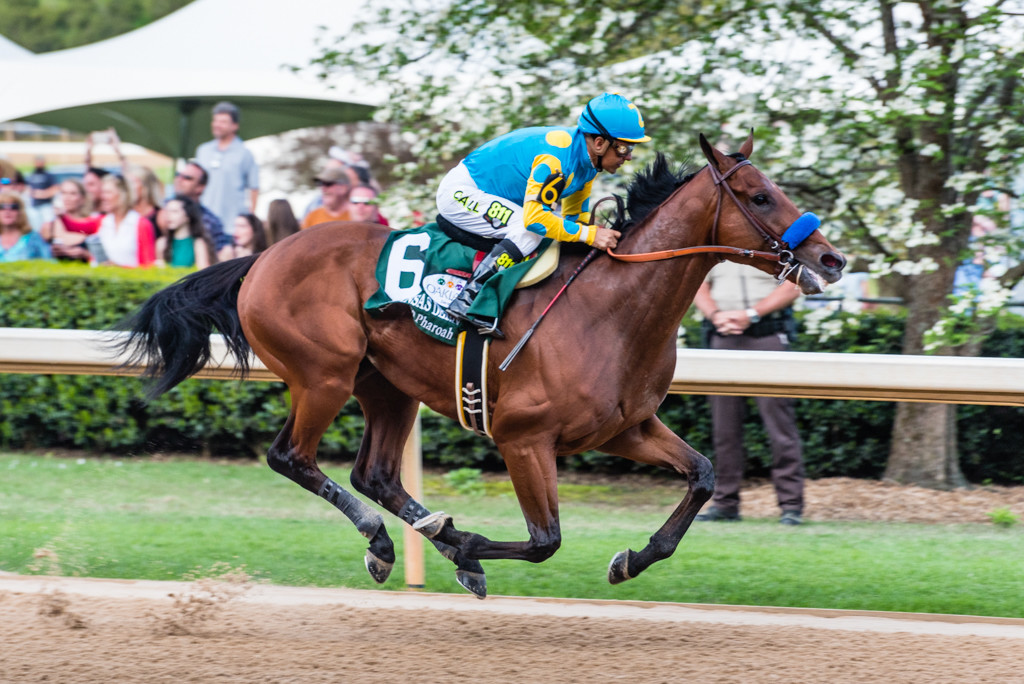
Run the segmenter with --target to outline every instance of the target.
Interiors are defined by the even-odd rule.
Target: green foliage
[[[135,309],[149,296],[187,273],[184,269],[150,270],[125,269],[114,267],[91,268],[83,264],[50,263],[30,261],[4,264],[0,272],[0,327],[102,330],[108,328]]]
[[[447,485],[458,494],[463,496],[478,495],[482,495],[485,491],[481,470],[474,468],[468,468],[465,467],[452,470],[444,475],[444,479]]]
[[[958,445],[963,473],[971,482],[1024,483],[1024,472],[1021,463],[1017,426],[1024,424],[1024,408],[1011,406],[996,406],[964,405],[959,407],[957,416]],[[1001,320],[997,328],[986,338],[981,351],[981,356],[1024,358],[1024,321],[1016,317],[1008,317]]]
[[[142,27],[188,4],[193,0],[0,0],[0,11],[4,36],[33,52],[40,53],[70,48],[103,40]]]
[[[993,510],[987,514],[994,525],[1004,528],[1008,528],[1016,525],[1019,521],[1019,516],[1015,514],[1008,508],[1004,507]]]

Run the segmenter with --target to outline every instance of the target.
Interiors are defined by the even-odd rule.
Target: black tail
[[[114,342],[117,353],[130,355],[121,368],[142,365],[146,367],[143,377],[153,379],[147,395],[152,398],[164,393],[203,368],[211,357],[210,336],[215,330],[223,334],[229,351],[235,357],[243,379],[248,373],[252,350],[242,331],[237,309],[237,298],[242,279],[252,267],[258,255],[223,262],[189,275],[149,298],[137,312],[119,324],[116,328],[129,331],[128,337]]]

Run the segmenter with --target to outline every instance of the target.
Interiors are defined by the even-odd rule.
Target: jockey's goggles
[[[628,156],[632,153],[636,143],[626,143],[619,140],[613,140],[611,146],[619,157],[624,158]]]

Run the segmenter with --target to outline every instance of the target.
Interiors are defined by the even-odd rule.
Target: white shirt
[[[126,267],[139,267],[138,242],[138,226],[141,216],[136,210],[129,210],[119,225],[115,224],[115,219],[112,213],[104,216],[98,232],[102,245],[108,259],[115,264]]]

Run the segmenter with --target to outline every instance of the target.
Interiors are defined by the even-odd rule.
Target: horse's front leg
[[[687,477],[688,489],[683,499],[666,522],[650,539],[648,544],[639,553],[628,549],[615,555],[610,564],[608,572],[609,582],[616,584],[637,576],[651,565],[672,555],[700,509],[712,495],[714,488],[714,470],[709,460],[687,444],[656,418],[652,417],[600,446],[599,450],[609,454],[621,456],[639,462],[671,469]]]

